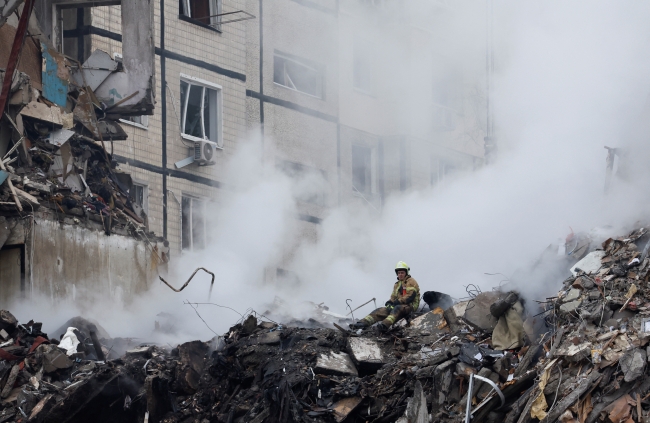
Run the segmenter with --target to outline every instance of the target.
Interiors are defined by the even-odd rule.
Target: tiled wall
[[[194,164],[184,167],[181,171],[223,183],[226,176],[223,170],[227,158],[232,155],[238,142],[245,136],[246,122],[245,93],[245,82],[178,60],[166,58],[166,87],[162,87],[160,55],[156,55],[156,105],[153,116],[149,116],[149,123],[147,129],[127,124],[121,124],[129,136],[127,141],[114,142],[114,154],[131,160],[143,162],[160,169],[162,165],[162,89],[166,89],[167,113],[167,169],[175,169],[174,163],[189,156],[189,142],[184,143],[180,135],[179,116],[181,112],[180,101],[180,73],[190,75],[222,86],[223,124],[223,149],[216,152],[216,164],[212,166],[200,166]],[[179,19],[178,0],[164,0],[165,32],[165,50],[215,65],[227,70],[244,74],[246,70],[246,21],[222,25],[219,32]],[[168,177],[167,188],[174,193],[168,195],[168,238],[173,255],[180,253],[181,239],[179,207],[175,197],[180,201],[183,194],[215,200],[222,194],[222,189],[176,177]],[[132,173],[134,179],[148,183],[149,226],[159,235],[163,235],[163,198],[161,173],[122,163],[120,168]],[[92,7],[92,25],[116,33],[121,33],[121,13],[120,6]],[[121,53],[121,43],[102,36],[92,35],[93,49],[102,49],[110,54]],[[244,9],[244,0],[223,0],[223,13]],[[160,48],[160,2],[155,1],[155,45]]]

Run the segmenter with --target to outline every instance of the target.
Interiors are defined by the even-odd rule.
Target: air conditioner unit
[[[194,143],[194,162],[201,166],[212,165],[216,163],[215,158],[215,151],[217,144],[213,142],[205,140],[207,141],[198,141]]]

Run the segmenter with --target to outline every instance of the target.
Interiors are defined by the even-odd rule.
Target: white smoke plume
[[[232,184],[211,210],[210,220],[214,225],[209,246],[204,250],[184,255],[171,263],[169,279],[180,285],[196,267],[204,266],[218,275],[210,301],[243,312],[251,307],[261,313],[276,295],[288,302],[288,314],[299,314],[300,301],[324,302],[335,312],[346,314],[345,299],[351,299],[354,307],[374,297],[381,306],[391,293],[395,262],[405,260],[423,291],[438,290],[462,298],[469,283],[488,291],[502,279],[485,273],[501,273],[507,277],[535,261],[547,246],[570,233],[609,225],[608,233],[618,235],[648,214],[648,166],[639,166],[627,181],[618,181],[606,197],[604,193],[606,146],[627,148],[638,163],[645,164],[648,155],[646,103],[650,92],[650,26],[650,4],[642,2],[528,2],[494,1],[496,61],[494,98],[499,157],[496,163],[458,176],[442,186],[389,196],[380,213],[369,207],[333,206],[317,231],[316,240],[295,241],[299,228],[296,201],[311,184],[290,179],[259,155],[259,139],[244,141],[230,163],[227,182]],[[157,282],[145,297],[133,299],[123,310],[98,302],[80,312],[99,320],[113,336],[150,336],[158,312],[171,313],[179,332],[174,339],[211,338],[214,334],[184,301],[207,302],[209,276],[200,275],[179,295]],[[480,72],[482,63],[469,60],[485,48],[485,17],[483,4],[458,2],[456,18],[442,25],[449,35],[452,64],[469,66],[469,72]],[[215,333],[224,333],[240,316],[231,310],[202,304],[197,311]],[[531,296],[554,292],[562,280],[537,278],[521,287]],[[26,306],[19,308],[19,319],[52,320],[53,310]],[[266,283],[266,274],[281,266],[295,273],[299,284],[283,279],[276,284]],[[394,97],[413,93],[408,84],[396,84]],[[57,325],[73,314],[69,308],[58,308]],[[418,107],[405,110],[401,101],[399,112],[406,116],[422,114]],[[421,72],[418,64],[401,64],[401,68]],[[354,315],[370,311],[371,304]]]

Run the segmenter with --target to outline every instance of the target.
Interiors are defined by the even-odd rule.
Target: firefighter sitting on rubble
[[[395,270],[398,279],[394,286],[390,300],[386,302],[385,307],[378,308],[363,319],[350,325],[351,329],[356,329],[368,327],[377,322],[381,321],[378,326],[380,331],[385,331],[397,321],[408,316],[414,311],[418,309],[420,298],[419,286],[416,280],[410,276],[410,269],[405,262],[401,261],[397,263]]]

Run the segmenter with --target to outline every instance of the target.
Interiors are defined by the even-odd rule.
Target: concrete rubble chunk
[[[562,298],[562,302],[565,303],[569,302],[574,301],[580,298],[582,294],[580,290],[575,288],[569,290],[564,298]]]
[[[467,302],[461,302],[463,303],[458,303],[444,311],[443,315],[450,329],[450,331],[454,333],[460,331],[465,326],[462,320],[462,318],[464,315],[467,304]]]
[[[637,348],[629,350],[619,359],[620,366],[624,374],[624,378],[625,382],[631,382],[637,379],[643,375],[645,370],[647,357],[646,351]]]
[[[448,325],[443,315],[444,311],[440,308],[437,308],[412,320],[409,328],[412,330],[417,330],[428,334],[448,332]]]
[[[490,306],[502,297],[504,295],[492,291],[479,294],[473,299],[469,301],[465,311],[463,319],[472,326],[478,329],[486,331],[493,331],[499,321],[490,312]]]
[[[437,394],[433,399],[434,402],[438,404],[443,404],[446,400],[450,393],[455,365],[455,360],[449,360],[439,365],[434,372],[434,383],[435,391]]]
[[[348,340],[348,351],[355,364],[360,367],[371,368],[379,368],[384,362],[383,354],[378,344],[375,340],[366,338],[350,337]]]
[[[588,254],[582,259],[572,266],[570,270],[575,277],[578,273],[576,269],[579,269],[583,271],[588,274],[597,272],[602,266],[601,261],[606,255],[605,251],[599,250],[592,252]]]
[[[129,356],[141,356],[146,358],[150,358],[151,357],[151,353],[153,350],[153,346],[143,345],[126,351],[126,355]]]
[[[591,353],[592,344],[589,342],[585,342],[574,346],[574,343],[564,344],[558,348],[556,352],[556,356],[560,356],[565,357],[568,361],[576,362],[588,357]]]
[[[62,369],[67,369],[73,366],[73,361],[67,356],[65,351],[54,345],[42,344],[35,350],[40,354],[42,354],[43,369],[45,373],[52,373]]]
[[[562,304],[560,307],[560,311],[566,314],[569,313],[573,312],[579,308],[582,303],[582,300],[574,300],[576,301],[572,301]]]
[[[18,321],[12,313],[6,310],[0,310],[0,329],[5,330],[10,333],[17,327]]]
[[[279,331],[275,331],[271,332],[266,332],[259,335],[255,339],[258,344],[267,345],[278,345],[281,341],[281,335]]]
[[[314,370],[316,374],[333,375],[339,375],[343,376],[347,375],[352,376],[358,376],[358,372],[349,355],[345,353],[331,352],[327,354],[321,354],[317,360],[316,367]]]
[[[407,407],[404,416],[398,419],[397,423],[429,423],[429,416],[427,406],[427,401],[421,382],[416,381],[413,397],[409,399]]]

